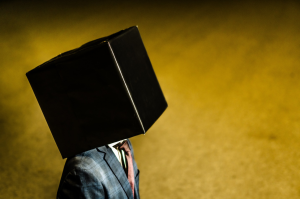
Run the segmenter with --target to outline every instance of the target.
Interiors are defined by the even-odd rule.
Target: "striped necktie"
[[[123,141],[125,142],[121,142],[113,146],[116,148],[121,152],[121,163],[128,178],[129,184],[130,184],[133,195],[134,197],[134,173],[132,159],[131,153],[127,140]]]

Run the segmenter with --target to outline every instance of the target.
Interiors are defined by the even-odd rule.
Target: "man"
[[[139,172],[134,157],[132,146],[128,138],[125,142],[127,142],[131,153],[133,169],[133,189],[130,185],[126,172],[122,167],[122,152],[114,147],[118,142],[96,148],[82,153],[67,159],[57,194],[57,199],[80,198],[92,199],[96,198],[119,199],[125,198],[134,199],[132,198],[139,199]],[[126,161],[124,161],[126,165]],[[128,172],[128,165],[127,170]]]
[[[138,28],[134,26],[111,35],[87,43],[78,48],[59,55],[30,71],[26,74],[63,158],[68,158],[63,172],[57,195],[58,199],[77,198],[100,198],[115,199],[120,198],[139,199],[139,173],[134,157],[132,146],[128,138],[141,134],[145,134],[165,110],[167,105],[139,33]]]

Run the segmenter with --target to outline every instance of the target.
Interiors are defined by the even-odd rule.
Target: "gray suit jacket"
[[[126,175],[121,165],[112,150],[107,146],[103,146],[82,153],[67,159],[62,176],[57,194],[58,199],[76,198],[92,199],[103,199],[101,198],[110,199],[133,199],[131,188]],[[135,178],[135,199],[139,199],[139,172],[134,157],[132,146],[128,139],[129,147],[130,147],[133,159],[133,163]]]

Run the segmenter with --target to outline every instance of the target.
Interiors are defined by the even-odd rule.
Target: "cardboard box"
[[[33,69],[26,74],[63,158],[69,157],[88,150],[123,139],[146,133],[147,131],[167,108],[167,104],[153,69],[139,33],[138,28],[134,26],[111,35],[87,43],[76,49],[64,53]]]

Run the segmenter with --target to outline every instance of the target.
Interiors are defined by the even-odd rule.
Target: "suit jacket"
[[[73,157],[67,159],[64,169],[57,194],[57,199],[72,199],[76,198],[93,199],[126,199],[124,198],[133,199],[131,188],[125,172],[117,158],[109,146],[102,146],[79,154]],[[134,198],[139,199],[139,172],[134,157],[132,146],[129,140],[128,141],[132,156],[135,178],[135,185]]]

